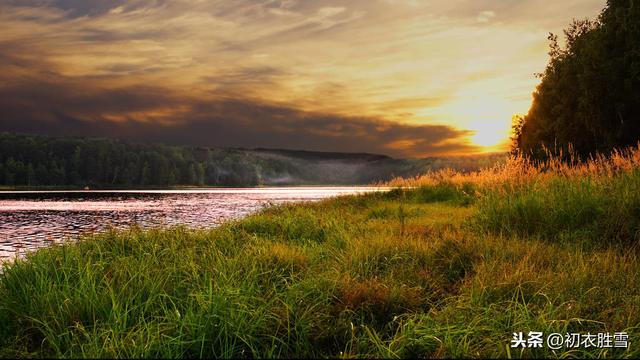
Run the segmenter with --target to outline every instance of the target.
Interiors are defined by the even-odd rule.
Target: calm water
[[[25,252],[55,243],[76,238],[83,233],[98,231],[112,227],[125,228],[134,224],[144,227],[179,224],[197,228],[206,228],[215,226],[226,220],[239,218],[273,204],[302,201],[314,201],[334,196],[376,191],[381,189],[362,187],[296,187],[289,188],[215,189],[200,190],[154,191],[58,191],[36,192],[0,192],[0,261],[12,258]]]

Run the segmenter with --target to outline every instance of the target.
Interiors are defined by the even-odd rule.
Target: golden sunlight
[[[511,120],[514,114],[520,113],[527,106],[520,102],[507,99],[503,97],[485,95],[469,94],[460,94],[457,99],[440,109],[446,111],[453,116],[460,127],[471,130],[474,133],[469,138],[472,143],[481,147],[483,152],[496,151],[502,151],[506,149],[511,131]]]
[[[43,132],[78,133],[201,146],[291,148],[312,150],[378,153],[398,157],[469,154],[506,151],[512,115],[526,112],[531,104],[531,92],[540,81],[532,75],[547,63],[547,32],[560,32],[570,17],[592,17],[602,6],[602,0],[573,0],[549,7],[538,5],[542,0],[497,4],[469,0],[443,1],[390,0],[370,1],[335,1],[267,0],[246,2],[186,0],[174,2],[114,1],[0,1],[0,41],[7,49],[0,57],[0,111],[4,118],[28,119],[20,122],[2,121],[0,131],[46,128]]]
[[[487,148],[492,148],[484,150],[493,150],[504,145],[508,138],[508,131],[505,132],[500,123],[489,123],[479,129],[474,129],[475,133],[471,137],[472,142],[477,145]]]

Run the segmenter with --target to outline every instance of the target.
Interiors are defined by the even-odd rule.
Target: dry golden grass
[[[559,177],[569,178],[584,177],[611,177],[623,171],[629,171],[640,168],[640,143],[636,146],[621,150],[615,150],[609,155],[600,154],[592,157],[585,161],[580,161],[571,152],[567,158],[561,153],[558,157],[549,155],[546,161],[534,161],[522,156],[511,156],[505,162],[478,171],[466,172],[461,172],[451,169],[445,169],[410,178],[396,178],[384,184],[391,187],[410,187],[433,186],[443,183],[458,185],[468,183],[484,188],[507,184],[514,185],[528,183],[540,182]],[[564,161],[565,157],[569,161]]]
[[[107,233],[77,243],[46,248],[5,268],[0,280],[0,357],[152,357],[171,358],[220,357],[295,358],[299,357],[388,358],[552,357],[629,358],[639,357],[640,301],[640,170],[640,147],[584,161],[564,163],[557,158],[540,164],[515,156],[504,164],[474,173],[441,171],[413,179],[397,180],[391,185],[413,187],[313,203],[273,207],[245,219],[203,232],[181,228]],[[546,333],[629,332],[629,349],[509,348],[513,332],[540,331]]]

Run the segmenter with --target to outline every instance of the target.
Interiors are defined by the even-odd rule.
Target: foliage
[[[595,153],[606,153],[614,149],[634,145],[640,138],[640,2],[633,0],[610,0],[597,20],[576,20],[565,30],[566,44],[563,48],[559,43],[557,35],[550,34],[550,61],[541,77],[542,81],[535,91],[532,107],[522,123],[515,126],[515,142],[517,149],[526,155],[541,158],[546,157],[545,148],[554,155],[570,153],[570,148],[579,156],[584,158]]]
[[[394,159],[381,155],[350,153],[331,153],[287,150],[248,149],[228,149],[132,143],[111,139],[81,138],[64,138],[0,133],[0,186],[23,187],[63,186],[100,188],[190,186],[237,186],[323,184],[366,184],[391,180],[395,176],[413,176],[428,170],[449,166],[460,170],[475,169],[492,164],[504,158],[504,154],[495,154],[454,158]]]
[[[406,181],[413,186],[388,192],[337,198],[317,203],[275,206],[250,217],[209,230],[178,228],[108,232],[71,243],[44,248],[6,265],[0,276],[0,357],[257,357],[261,358],[324,357],[438,357],[604,357],[637,358],[640,318],[640,260],[637,247],[640,174],[640,148],[571,165],[556,158],[538,164],[518,156],[495,168],[473,173],[439,172]],[[624,331],[629,333],[629,349],[585,348],[552,350],[545,348],[509,349],[512,333],[521,331],[598,333]]]
[[[187,185],[257,185],[258,181],[254,164],[248,163],[242,151],[227,151],[202,148],[159,145],[134,144],[110,139],[59,138],[30,135],[16,135],[4,133],[0,135],[0,184],[12,186],[24,185],[29,186],[53,186],[68,185],[97,187],[122,186],[163,186],[180,184]]]

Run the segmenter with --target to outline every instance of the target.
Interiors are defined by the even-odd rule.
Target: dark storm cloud
[[[59,78],[46,82],[35,80],[12,81],[8,86],[0,87],[0,131],[33,132],[56,135],[100,136],[124,138],[128,140],[228,147],[269,147],[358,152],[370,152],[404,156],[471,151],[476,149],[459,140],[469,133],[446,126],[406,125],[376,119],[341,116],[300,111],[286,106],[278,106],[245,99],[205,98],[189,98],[162,88],[138,86],[114,89],[90,88],[80,81]],[[174,113],[163,115],[164,109],[183,109]],[[132,114],[151,114],[141,119]]]
[[[249,98],[251,89],[254,85],[278,87],[278,81],[291,75],[285,69],[271,66],[236,67],[214,75],[201,77],[199,81],[206,91],[193,93],[155,83],[136,81],[123,85],[113,79],[126,79],[129,75],[152,70],[156,63],[117,63],[101,68],[106,74],[65,75],[62,67],[48,56],[52,50],[35,46],[27,42],[0,41],[0,45],[12,51],[0,52],[0,107],[0,131],[40,133],[52,135],[102,136],[123,138],[128,140],[209,146],[291,148],[311,150],[384,153],[396,156],[418,156],[477,150],[463,139],[470,133],[439,125],[407,125],[370,117],[347,116],[318,112],[303,111],[290,104],[281,104]]]

